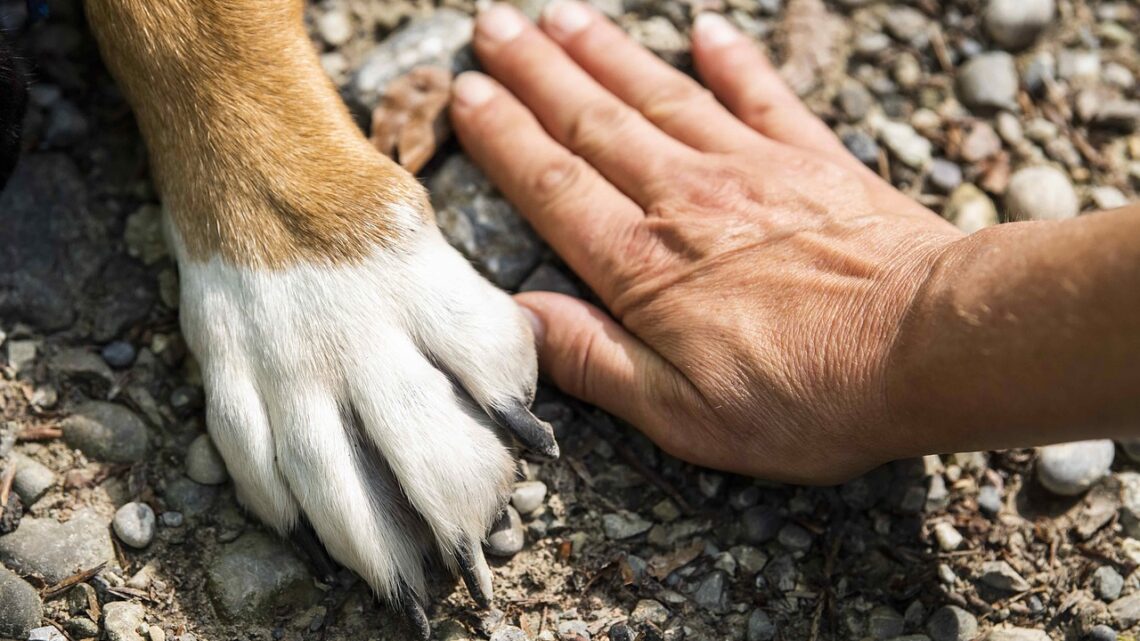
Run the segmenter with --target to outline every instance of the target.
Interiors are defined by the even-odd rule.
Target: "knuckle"
[[[649,94],[642,104],[642,110],[649,119],[655,122],[665,122],[681,116],[716,102],[711,92],[697,84],[687,80],[675,83],[666,83]]]
[[[566,133],[567,144],[572,149],[587,153],[599,151],[611,141],[619,137],[618,132],[623,131],[628,127],[632,117],[632,112],[626,105],[610,100],[599,100],[585,106],[572,118]]]
[[[546,163],[535,172],[530,187],[538,202],[549,204],[561,202],[579,192],[587,172],[587,167],[584,160],[577,156],[566,154]]]

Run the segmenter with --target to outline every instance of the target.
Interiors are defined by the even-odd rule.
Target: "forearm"
[[[964,239],[941,262],[911,311],[892,353],[888,393],[899,423],[913,429],[913,453],[1020,446],[1140,432],[1140,205],[1056,223],[1019,223],[992,228]]]

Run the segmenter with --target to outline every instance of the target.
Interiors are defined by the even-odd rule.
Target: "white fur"
[[[512,456],[483,412],[465,397],[484,407],[532,397],[537,367],[529,325],[509,297],[489,284],[428,224],[397,250],[379,250],[362,263],[343,266],[305,264],[279,270],[243,268],[220,261],[196,262],[185,256],[176,233],[171,234],[180,262],[182,325],[188,344],[200,362],[206,387],[208,430],[226,462],[243,503],[275,529],[288,534],[303,511],[334,558],[359,573],[382,595],[397,600],[401,582],[423,595],[424,523],[446,560],[465,542],[480,542],[507,497],[514,470]],[[456,390],[449,375],[461,384],[467,394]]]

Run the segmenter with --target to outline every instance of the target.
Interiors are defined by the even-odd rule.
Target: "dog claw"
[[[404,614],[410,627],[415,634],[415,637],[421,641],[427,641],[430,636],[431,630],[429,621],[423,606],[419,602],[413,592],[405,586],[401,593],[401,602]]]
[[[553,459],[559,458],[559,447],[554,437],[553,428],[547,423],[534,416],[527,407],[519,403],[506,408],[491,407],[489,413],[493,420],[502,427],[508,430],[530,450]]]
[[[319,540],[314,530],[307,520],[302,520],[293,530],[292,539],[297,546],[309,560],[317,574],[317,578],[324,583],[330,584],[336,579],[337,565],[331,558],[324,546]]]
[[[474,544],[460,550],[456,555],[456,559],[462,579],[466,585],[472,598],[481,609],[489,609],[492,590],[492,577],[480,545]]]

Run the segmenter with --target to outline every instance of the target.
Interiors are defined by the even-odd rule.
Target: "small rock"
[[[1118,599],[1109,604],[1108,610],[1122,629],[1127,629],[1140,622],[1140,592],[1135,592],[1127,596]]]
[[[904,621],[903,616],[893,609],[887,606],[879,606],[872,609],[867,619],[868,630],[875,639],[892,639],[902,635],[904,628]]]
[[[18,453],[12,453],[9,457],[9,464],[16,466],[16,471],[12,486],[15,491],[25,505],[30,506],[40,499],[55,483],[55,475],[52,470],[33,459]]]
[[[1075,217],[1079,211],[1079,200],[1068,177],[1064,172],[1049,166],[1039,166],[1020,169],[1011,178],[1005,198],[1007,214],[1010,220],[1018,221],[1033,220],[1060,220]]]
[[[112,523],[115,532],[122,541],[132,547],[140,549],[150,544],[154,537],[156,525],[156,517],[149,505],[139,502],[132,502],[124,505],[117,510]]]
[[[956,606],[948,605],[942,607],[935,611],[927,623],[927,631],[932,641],[972,641],[978,633],[978,623],[974,615]]]
[[[997,210],[992,200],[981,190],[972,184],[964,183],[954,190],[947,201],[943,213],[946,219],[952,223],[965,233],[973,233],[987,227],[995,225],[999,222]]]
[[[718,611],[723,610],[725,603],[725,588],[727,576],[723,571],[717,570],[709,574],[701,583],[693,595],[694,602],[701,607],[709,610]]]
[[[866,116],[875,102],[874,98],[864,85],[854,80],[847,80],[840,88],[836,97],[837,104],[849,122],[858,122]]]
[[[1094,125],[1104,129],[1108,129],[1125,133],[1130,133],[1140,129],[1140,101],[1112,100],[1101,105],[1097,110],[1092,120]]]
[[[124,233],[124,238],[128,255],[138,259],[145,265],[153,265],[168,255],[168,250],[165,240],[163,217],[161,208],[156,205],[148,204],[141,207],[127,217]]]
[[[105,397],[115,383],[114,376],[108,366],[102,358],[84,349],[73,348],[63,350],[53,355],[49,362],[49,368],[58,380],[66,382],[82,390],[88,395],[96,398]]]
[[[1118,474],[1116,478],[1120,486],[1120,502],[1119,519],[1125,533],[1131,538],[1140,538],[1140,473],[1126,471]]]
[[[932,143],[916,132],[914,128],[907,124],[898,122],[884,121],[878,127],[879,138],[892,154],[907,166],[916,169],[921,169],[932,161]]]
[[[879,147],[872,137],[861,131],[854,131],[843,135],[842,141],[847,150],[861,162],[873,168],[877,167],[879,160]]]
[[[143,625],[146,612],[142,605],[126,601],[116,601],[103,605],[103,625],[107,635],[108,641],[146,641],[138,632],[138,628]]]
[[[490,641],[531,641],[524,631],[517,627],[508,625],[497,629],[490,637]]]
[[[591,638],[587,624],[581,620],[575,619],[573,620],[559,622],[557,629],[560,641],[589,641]]]
[[[1042,30],[1052,21],[1055,11],[1054,0],[989,0],[982,17],[988,35],[1002,48],[1013,50],[1024,48],[1032,44]]]
[[[1110,566],[1101,566],[1094,573],[1092,577],[1092,586],[1094,591],[1098,597],[1105,601],[1114,601],[1119,597],[1124,585],[1124,579],[1116,569]]]
[[[137,352],[133,345],[126,341],[113,341],[105,346],[101,351],[101,355],[105,362],[112,367],[118,369],[129,367],[135,360]]]
[[[525,541],[525,535],[520,516],[513,506],[507,506],[500,517],[492,527],[486,541],[486,550],[489,555],[500,557],[510,557],[515,555],[523,548]]]
[[[109,524],[91,509],[85,508],[74,513],[69,521],[61,523],[51,518],[25,517],[17,530],[10,534],[0,537],[0,562],[21,574],[40,574],[47,582],[58,582],[79,571],[88,569],[106,561],[114,564],[115,556],[111,540],[108,534]]]
[[[902,42],[910,44],[916,44],[925,40],[929,23],[928,19],[919,11],[911,6],[892,4],[884,18],[884,26],[891,35]]]
[[[929,178],[932,186],[940,192],[945,193],[950,193],[961,184],[963,178],[963,174],[960,166],[956,163],[940,158],[935,158],[931,163],[929,171]]]
[[[541,481],[528,481],[515,484],[511,497],[511,503],[520,514],[529,514],[541,508],[547,492],[547,486]]]
[[[991,516],[998,514],[1001,510],[1003,504],[1000,490],[992,485],[985,485],[980,488],[977,498],[977,502],[981,511]]]
[[[790,523],[783,526],[778,533],[777,538],[780,544],[792,551],[805,551],[811,548],[813,539],[812,533],[800,526],[794,523]]]
[[[945,552],[949,552],[957,549],[962,543],[964,539],[963,535],[951,524],[946,522],[940,522],[935,525],[933,529],[935,537],[940,549]]]
[[[647,18],[629,23],[628,31],[631,38],[652,51],[667,62],[676,65],[689,50],[689,44],[687,39],[667,17],[659,15],[653,15]]]
[[[1032,588],[1029,583],[1005,561],[990,561],[982,564],[979,579],[982,583],[999,590],[1010,592],[1022,592]]]
[[[12,572],[0,565],[0,637],[22,638],[40,623],[42,616],[42,603],[36,589]]]
[[[761,550],[752,546],[745,545],[731,547],[730,552],[744,572],[749,575],[753,575],[762,570],[768,561],[768,555]]]
[[[473,18],[462,12],[445,8],[436,10],[426,17],[413,19],[404,26],[395,31],[365,56],[351,83],[351,94],[360,104],[370,108],[376,104],[385,87],[394,79],[417,67],[432,65],[446,67],[455,74],[473,64],[470,57],[459,52],[470,42],[473,26]]]
[[[1085,641],[1117,641],[1117,634],[1115,630],[1108,625],[1098,624],[1091,629],[1085,637]]]
[[[66,100],[59,100],[50,108],[44,135],[44,141],[51,147],[65,147],[73,145],[87,136],[90,126],[86,116],[76,105]]]
[[[212,506],[217,493],[217,488],[210,486],[205,486],[181,476],[167,482],[164,492],[167,507],[189,518],[195,518],[207,512]]]
[[[718,496],[724,487],[725,483],[725,477],[720,474],[706,470],[701,470],[697,476],[697,488],[706,499],[713,499]]]
[[[1099,210],[1107,210],[1122,207],[1128,204],[1128,199],[1120,190],[1112,186],[1098,186],[1090,189],[1090,197],[1095,207]],[[1121,441],[1125,445],[1126,453],[1128,448],[1127,441]],[[1130,458],[1136,458],[1129,453]],[[1136,452],[1140,455],[1140,450]]]
[[[1004,52],[989,52],[974,57],[958,70],[956,89],[960,101],[970,108],[983,111],[999,109],[1015,109],[1019,80],[1013,57]]]
[[[758,506],[746,510],[741,517],[744,532],[744,538],[749,542],[755,544],[765,543],[775,538],[782,527],[784,521],[775,508],[764,506]]]
[[[69,445],[96,459],[119,463],[131,463],[141,460],[148,450],[149,433],[142,421],[130,410],[120,405],[98,401],[85,403],[62,422],[63,437]]]
[[[1010,627],[995,627],[984,637],[984,641],[1051,641],[1050,636],[1043,630],[1026,628]]]
[[[212,599],[220,614],[228,619],[261,619],[272,610],[279,608],[303,608],[312,605],[320,596],[305,565],[290,548],[278,540],[260,532],[249,532],[219,549],[207,570],[207,584]]]
[[[74,637],[85,639],[97,637],[100,631],[99,625],[86,616],[80,616],[69,619],[66,623],[66,627],[69,633]]]
[[[656,600],[648,599],[643,599],[638,601],[630,615],[630,621],[633,623],[651,623],[659,627],[664,625],[668,620],[670,616],[669,610],[662,604]]]
[[[753,610],[749,617],[747,625],[746,638],[747,641],[772,641],[775,637],[777,629],[766,612],[758,608]]]
[[[980,122],[973,126],[962,142],[960,152],[963,159],[971,163],[976,163],[995,155],[1001,151],[1001,140],[993,128],[984,122]]]
[[[1066,49],[1059,52],[1057,60],[1057,75],[1062,79],[1074,84],[1095,83],[1100,77],[1100,54],[1095,51],[1089,51]]]
[[[66,637],[57,629],[53,626],[45,626],[33,629],[28,632],[27,641],[68,641]]]
[[[339,7],[333,8],[319,16],[316,21],[316,27],[319,34],[326,43],[334,47],[342,46],[350,40],[353,34],[353,26],[347,11]]]
[[[1019,119],[1011,113],[1003,111],[999,113],[996,119],[996,130],[1001,138],[1008,144],[1012,146],[1019,146],[1024,140],[1024,132]]]
[[[218,485],[223,483],[229,478],[224,461],[207,434],[202,434],[195,438],[188,448],[185,461],[186,469],[186,474],[191,480],[204,485]]]
[[[653,527],[653,523],[632,512],[620,512],[618,513],[610,513],[603,515],[603,529],[608,539],[615,540],[624,540],[644,533]]]
[[[1063,496],[1073,496],[1085,491],[1108,473],[1114,458],[1115,446],[1111,440],[1092,440],[1053,445],[1038,448],[1037,471],[1037,478],[1045,488],[1054,493]]]

